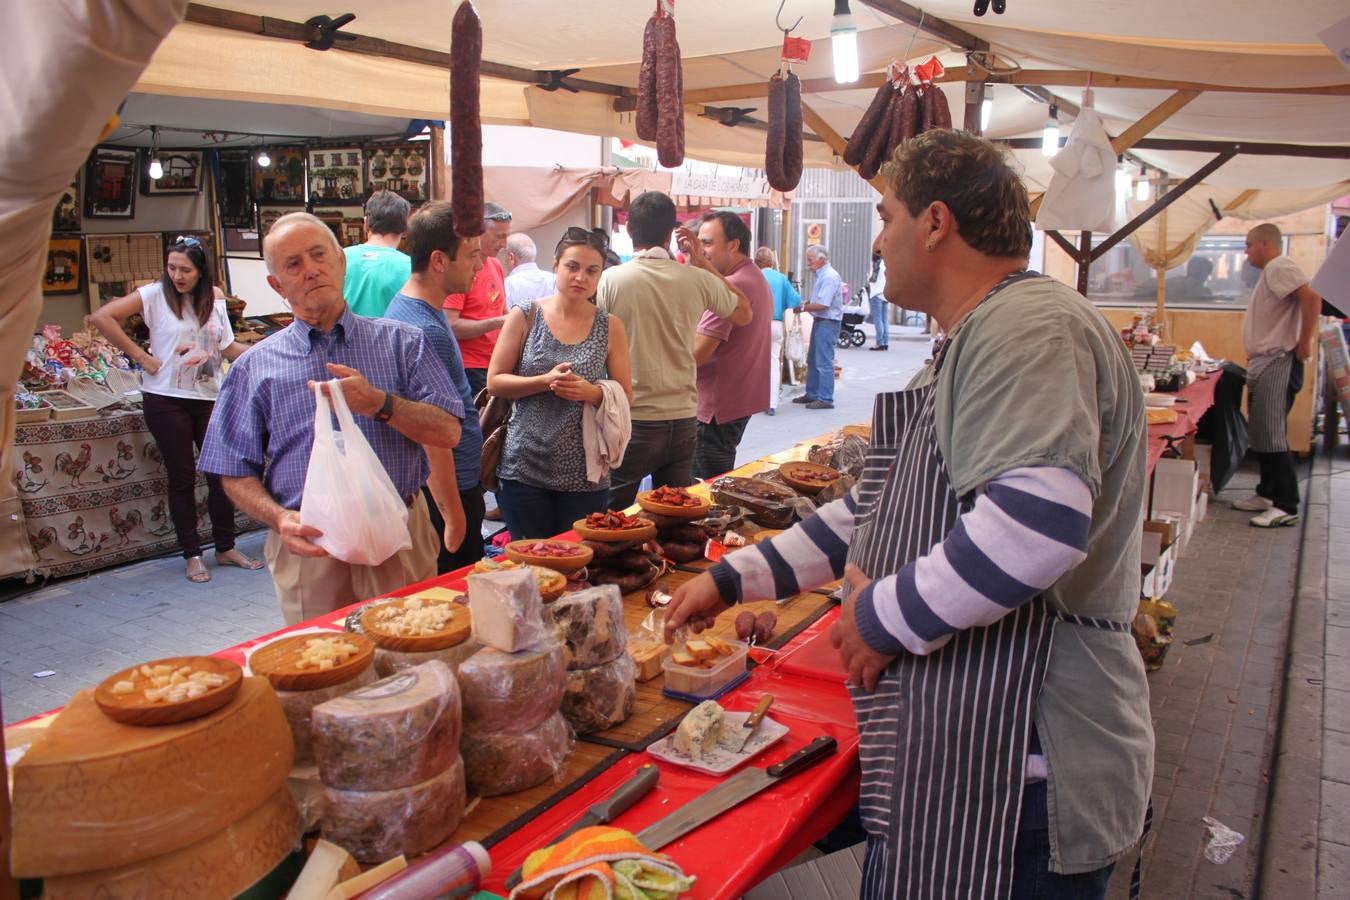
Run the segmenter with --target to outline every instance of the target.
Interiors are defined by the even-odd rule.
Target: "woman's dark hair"
[[[199,273],[199,279],[190,296],[190,302],[200,324],[205,325],[210,319],[214,306],[214,277],[210,260],[201,241],[193,236],[179,236],[168,249],[168,253],[180,253],[186,256]],[[161,285],[168,305],[178,319],[183,319],[183,298],[165,269],[161,277]]]
[[[563,236],[556,246],[554,256],[554,266],[558,264],[564,251],[570,247],[584,245],[598,252],[602,260],[602,268],[606,267],[607,258],[609,251],[608,237],[603,230],[597,229],[588,230],[583,228],[573,226],[566,229]]]

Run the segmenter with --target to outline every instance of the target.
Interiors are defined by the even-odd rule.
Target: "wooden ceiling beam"
[[[943,40],[955,47],[966,50],[987,50],[989,46],[988,42],[943,19],[928,14],[924,11],[901,0],[860,0],[866,6]]]
[[[1112,150],[1119,155],[1132,148],[1142,139],[1182,108],[1201,95],[1199,90],[1178,90],[1119,135],[1111,139]]]
[[[1274,143],[1239,142],[1216,140],[1198,140],[1142,138],[1133,145],[1134,150],[1181,151],[1214,154],[1232,151],[1240,155],[1275,156],[1327,159],[1350,159],[1350,147],[1344,146],[1305,145]],[[1041,137],[1031,138],[993,139],[998,143],[1020,150],[1040,149]]]
[[[803,101],[802,106],[803,122],[809,128],[827,144],[836,155],[841,157],[847,145],[847,140],[843,137],[822,117],[809,105]],[[870,179],[869,183],[880,193],[885,193],[885,181],[878,175]]]

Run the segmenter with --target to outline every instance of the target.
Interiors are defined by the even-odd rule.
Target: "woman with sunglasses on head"
[[[599,472],[598,481],[589,477],[583,430],[585,406],[630,402],[632,394],[628,341],[621,321],[597,308],[593,300],[608,251],[605,235],[569,227],[555,250],[556,294],[523,304],[509,312],[488,368],[488,389],[492,394],[516,400],[498,470],[500,488],[497,495],[510,535],[516,539],[550,537],[570,529],[574,520],[606,508],[610,485],[608,471]]]
[[[105,337],[144,369],[142,390],[144,418],[165,463],[168,485],[168,508],[186,564],[186,578],[197,584],[211,580],[201,557],[195,495],[196,463],[193,445],[201,446],[224,373],[222,360],[235,360],[247,347],[235,339],[227,316],[224,293],[215,286],[210,261],[199,239],[180,236],[168,250],[165,270],[159,282],[149,284],[104,305],[89,318]],[[217,564],[256,570],[263,564],[235,548],[234,508],[217,477],[208,475],[208,508],[212,526]],[[141,314],[150,333],[150,352],[143,349],[123,330],[122,323],[132,315]]]

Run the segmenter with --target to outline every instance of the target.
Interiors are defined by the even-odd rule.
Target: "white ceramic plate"
[[[1145,394],[1146,405],[1150,407],[1159,408],[1170,408],[1176,403],[1176,395],[1172,394],[1150,392]]]
[[[789,729],[766,715],[757,732],[740,753],[733,752],[726,743],[720,743],[697,761],[675,749],[673,732],[647,748],[653,757],[708,774],[719,775],[728,773],[778,741],[788,733]],[[740,727],[749,716],[749,712],[727,711],[724,720],[730,726],[727,731]]]

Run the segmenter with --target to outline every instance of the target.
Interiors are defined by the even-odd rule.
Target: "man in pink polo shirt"
[[[697,233],[710,262],[728,281],[745,293],[754,316],[748,325],[738,326],[707,311],[698,323],[694,346],[698,393],[698,432],[693,475],[701,479],[717,476],[735,468],[736,451],[751,416],[770,408],[770,375],[768,362],[772,345],[773,295],[765,277],[746,252],[751,246],[750,230],[742,218],[735,213],[723,211],[706,214]]]
[[[474,397],[486,387],[488,365],[506,315],[505,272],[497,256],[504,246],[510,233],[512,217],[510,212],[498,204],[487,201],[484,206],[485,232],[480,239],[484,263],[466,294],[450,294],[444,302],[445,315],[459,345],[471,391]]]

